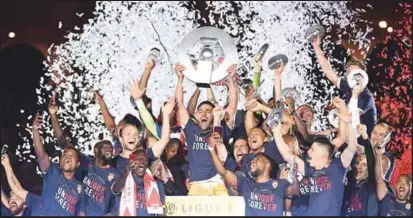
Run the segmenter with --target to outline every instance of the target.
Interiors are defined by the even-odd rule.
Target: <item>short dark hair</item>
[[[330,160],[331,159],[334,152],[335,147],[331,142],[326,136],[318,135],[314,137],[313,142],[313,143],[317,143],[321,145],[327,149]]]
[[[197,110],[199,110],[199,108],[203,105],[208,105],[212,107],[213,108],[215,108],[215,105],[211,102],[207,100],[202,102],[198,105]]]
[[[257,156],[259,155],[265,157],[269,162],[270,167],[269,172],[270,170],[270,177],[274,179],[277,178],[277,173],[278,169],[277,165],[273,159],[268,155],[262,152],[261,152],[256,155]]]
[[[142,124],[137,117],[129,113],[125,115],[123,119],[125,123],[125,125],[121,128],[119,132],[119,136],[122,137],[122,133],[125,126],[130,125],[135,126],[138,130],[138,132],[140,132],[142,128]]]
[[[70,146],[66,147],[63,151],[62,153],[63,155],[64,151],[69,150],[69,149],[75,151],[75,152],[77,156],[79,162],[80,160],[80,154],[79,150],[72,146]]]
[[[365,64],[360,60],[356,58],[352,57],[349,61],[347,61],[346,65],[345,65],[347,69],[350,65],[354,65],[360,67],[363,71],[367,71],[367,68]]]
[[[102,140],[98,142],[97,142],[94,147],[95,148],[96,148],[100,149],[103,145],[108,144],[112,145],[113,146],[112,142],[108,140]]]

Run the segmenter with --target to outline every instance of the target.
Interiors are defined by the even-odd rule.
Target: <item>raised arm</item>
[[[368,174],[368,181],[371,183],[375,183],[375,160],[373,148],[370,141],[367,133],[367,129],[366,125],[360,124],[357,127],[358,130],[361,134],[361,139],[359,139],[360,143],[364,148],[365,153],[367,162]]]
[[[337,85],[339,77],[338,76],[333,70],[331,65],[325,56],[320,46],[320,38],[318,35],[313,42],[312,44],[317,58],[323,72],[330,81],[335,85]]]
[[[1,161],[6,173],[7,180],[10,187],[13,192],[19,197],[25,201],[28,191],[23,188],[15,175],[11,165],[10,162],[9,158],[7,154],[6,154],[1,157]]]
[[[229,114],[230,119],[229,122],[233,122],[233,120],[235,116],[237,108],[238,99],[237,94],[237,89],[236,85],[235,78],[237,74],[237,67],[234,63],[234,65],[231,65],[228,70],[229,75],[228,76],[228,87],[229,103],[226,109],[226,110]],[[233,123],[228,123],[227,122],[228,126],[232,126]]]
[[[53,128],[53,132],[56,139],[59,139],[63,134],[63,132],[59,123],[57,115],[58,107],[57,103],[56,102],[56,94],[54,91],[50,100],[49,107],[49,111],[51,119],[51,123]]]
[[[107,129],[114,134],[115,134],[115,137],[119,137],[117,135],[117,131],[113,131],[116,129],[116,126],[114,118],[110,113],[110,112],[103,98],[99,93],[97,90],[95,93],[95,100],[99,105],[101,109],[103,117],[104,123]]]
[[[33,124],[33,139],[34,147],[38,162],[40,168],[43,172],[47,171],[51,163],[48,155],[45,151],[44,148],[40,133],[40,130],[42,122],[42,116],[38,114],[36,114]]]
[[[224,179],[226,183],[232,187],[237,188],[237,176],[232,172],[224,168],[223,163],[222,163],[215,151],[215,146],[217,146],[220,144],[222,144],[222,140],[219,134],[220,133],[214,132],[209,138],[208,145],[209,143],[209,148],[212,160],[213,163],[219,175],[221,175]]]
[[[336,137],[332,140],[332,144],[334,145],[337,150],[345,143],[347,134],[346,131],[346,124],[344,120],[343,119],[339,119],[339,124],[338,133]],[[337,96],[333,98],[333,105],[337,108],[339,113],[344,110],[345,112],[347,109],[344,100]]]
[[[163,106],[162,111],[163,122],[162,123],[162,132],[160,140],[155,144],[151,147],[154,154],[155,158],[160,158],[160,157],[169,141],[170,129],[170,116],[172,113],[175,106],[176,101],[175,97],[168,99],[167,103]]]
[[[276,102],[281,100],[281,87],[282,87],[281,83],[281,79],[282,73],[284,69],[284,64],[281,64],[278,68],[274,69],[274,76],[275,74],[274,83],[274,94],[275,92],[274,101]]]
[[[147,88],[147,86],[151,73],[155,66],[155,62],[153,58],[152,59],[147,61],[145,67],[144,73],[142,74],[141,79],[139,83],[139,89],[141,89],[142,90]]]
[[[4,192],[1,186],[1,201],[4,206],[4,207],[9,208],[9,199],[5,193]]]
[[[297,163],[294,163],[293,169],[289,169],[292,170],[293,170],[292,181],[294,182],[288,187],[287,191],[287,195],[289,196],[292,196],[299,195],[300,191],[299,190],[299,183],[297,177],[298,166]]]
[[[352,127],[352,123],[351,114],[348,110],[341,110],[339,114],[340,119],[343,119],[346,124],[346,125],[348,132],[348,145],[341,155],[341,161],[343,165],[344,168],[346,168],[350,165],[355,153],[357,150],[357,140],[355,134],[356,129]]]
[[[211,87],[208,87],[207,90],[207,100],[216,105],[217,103],[217,102],[214,95],[213,91]]]
[[[176,84],[176,92],[175,96],[176,98],[176,102],[178,105],[179,123],[181,126],[185,126],[188,122],[189,118],[189,114],[187,109],[185,108],[184,101],[184,89],[183,85],[184,81],[184,74],[181,72],[184,71],[184,66],[178,63],[175,67],[175,72],[178,77],[178,84]]]
[[[197,87],[194,93],[191,97],[189,101],[187,109],[189,114],[191,114],[191,115],[195,113],[196,108],[199,97],[201,92],[199,88]]]
[[[141,90],[139,85],[140,81],[138,80],[132,80],[131,90],[130,90],[132,98],[133,98],[136,104],[141,118],[146,127],[147,128],[148,128],[151,133],[155,138],[159,139],[159,137],[156,126],[156,123],[151,114],[147,109],[142,99],[146,92],[146,88],[142,89]]]
[[[382,152],[376,152],[375,150],[376,155],[375,166],[375,175],[376,185],[377,191],[376,189],[377,195],[377,197],[379,201],[383,200],[386,195],[388,191],[387,185],[386,184],[383,178],[382,167],[382,159],[383,155]]]
[[[278,149],[282,157],[286,162],[290,163],[292,162],[294,158],[297,165],[297,169],[299,173],[305,175],[305,166],[304,161],[300,158],[295,156],[289,148],[289,147],[285,142],[282,136],[282,125],[280,120],[277,125],[272,128],[272,130],[275,142]]]
[[[253,78],[252,80],[254,89],[258,89],[260,84],[261,73],[262,69],[262,62],[263,61],[259,60],[260,55],[258,54],[256,54],[253,59],[254,65],[254,73]]]

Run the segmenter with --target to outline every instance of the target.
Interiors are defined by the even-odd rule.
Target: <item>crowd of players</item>
[[[400,175],[394,188],[388,185],[394,169],[394,160],[385,148],[390,139],[391,127],[385,123],[377,123],[377,112],[372,93],[361,82],[351,88],[347,77],[352,70],[359,69],[366,71],[365,65],[357,59],[351,59],[346,64],[345,77],[339,77],[328,62],[320,46],[320,38],[316,37],[312,44],[323,73],[344,95],[345,100],[335,96],[331,103],[339,112],[339,129],[330,128],[322,132],[312,132],[313,109],[307,104],[297,105],[293,98],[281,96],[281,77],[284,67],[283,63],[274,70],[274,96],[266,104],[257,93],[261,72],[261,61],[258,56],[254,56],[254,75],[250,85],[238,86],[236,79],[237,69],[234,64],[229,68],[226,83],[228,90],[227,104],[223,107],[218,106],[211,88],[197,88],[186,107],[183,96],[184,66],[177,64],[175,70],[178,80],[175,96],[165,102],[157,119],[152,112],[151,99],[146,96],[147,83],[155,66],[155,61],[148,61],[140,80],[133,80],[130,88],[131,102],[137,114],[127,114],[117,125],[100,93],[95,94],[96,103],[100,105],[105,125],[113,136],[112,140],[102,140],[94,145],[94,157],[87,156],[78,151],[68,131],[62,130],[58,117],[58,105],[54,94],[50,100],[49,111],[57,145],[62,147],[63,151],[59,164],[52,163],[44,147],[41,136],[42,116],[37,114],[33,123],[33,143],[39,168],[43,171],[43,189],[41,197],[29,192],[21,186],[14,173],[7,154],[0,157],[12,192],[8,195],[2,191],[2,215],[24,216],[161,216],[165,214],[165,196],[242,196],[245,201],[245,215],[253,216],[411,216],[410,198],[412,182],[410,175]],[[275,108],[282,109],[281,119],[273,119],[271,126],[266,120]],[[200,92],[207,89],[209,100],[198,103]],[[245,93],[247,102],[244,108],[238,101],[241,92]]]

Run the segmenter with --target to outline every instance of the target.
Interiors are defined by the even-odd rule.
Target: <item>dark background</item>
[[[38,87],[40,78],[44,73],[42,62],[47,55],[47,50],[52,43],[58,44],[64,41],[63,36],[72,30],[75,25],[81,27],[92,15],[95,5],[94,1],[0,1],[0,41],[1,45],[0,58],[0,112],[1,116],[0,123],[0,145],[8,144],[15,171],[23,187],[38,194],[41,194],[41,177],[36,175],[36,163],[19,162],[13,155],[17,145],[22,143],[19,137],[16,124],[24,125],[28,116],[34,114],[37,109],[37,96],[34,90]],[[380,51],[377,47],[383,46],[383,42],[390,33],[378,27],[378,21],[385,20],[390,27],[397,23],[405,15],[394,11],[402,1],[373,1],[359,0],[348,3],[355,8],[366,8],[367,3],[373,5],[373,10],[363,14],[362,18],[373,22],[374,28],[372,46],[372,52],[368,57],[374,57]],[[196,4],[188,3],[187,7],[200,9],[203,15],[207,14],[204,1]],[[353,48],[352,45],[344,44],[335,53],[339,55],[348,48]],[[371,84],[381,79],[370,74]],[[9,32],[13,32],[17,35],[13,39],[8,38]],[[2,184],[6,182],[2,168]],[[77,17],[76,13],[85,13],[82,17]],[[63,24],[62,28],[58,29],[59,20]],[[377,64],[370,61],[369,66],[373,66]],[[8,186],[4,185],[4,189],[8,191]],[[354,54],[359,56],[359,51]],[[24,109],[24,113],[19,112]]]

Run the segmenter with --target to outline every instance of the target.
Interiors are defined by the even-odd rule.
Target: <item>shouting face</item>
[[[124,149],[131,151],[135,150],[137,148],[139,141],[139,132],[136,126],[132,125],[125,125],[122,129],[120,135],[120,141]]]
[[[104,163],[109,164],[111,162],[113,153],[113,145],[109,143],[104,143],[106,144],[101,145],[98,149],[96,157],[100,158]]]
[[[145,172],[148,167],[148,158],[146,154],[145,150],[138,150],[133,153],[137,156],[136,157],[137,167],[134,169],[132,173],[137,176],[142,177],[145,175]]]
[[[79,165],[80,165],[78,153],[73,147],[69,147],[65,149],[60,160],[60,168],[61,168],[63,172],[74,172]]]
[[[213,108],[211,105],[207,104],[202,104],[198,109],[198,110],[195,114],[196,119],[201,129],[201,130],[205,130],[211,127],[213,122]]]
[[[17,196],[15,193],[11,192],[11,195],[9,201],[9,210],[12,216],[16,215],[22,212],[24,208],[24,200]]]
[[[239,164],[244,156],[246,156],[249,152],[249,148],[247,140],[243,139],[238,139],[234,144],[234,151],[233,151],[236,162]]]
[[[269,160],[264,156],[259,154],[251,161],[251,167],[250,171],[252,176],[256,177],[261,175],[267,170],[269,170],[270,164]]]
[[[400,176],[399,177],[396,183],[396,196],[399,201],[405,201],[409,199],[410,195],[412,182],[410,177],[408,175],[404,174]]]
[[[248,143],[251,150],[255,152],[259,152],[263,147],[266,140],[266,135],[262,129],[258,128],[253,128],[248,135]]]
[[[358,182],[363,180],[367,178],[368,174],[367,162],[365,154],[362,154],[357,157],[355,166],[356,170],[356,172],[355,177]]]
[[[318,166],[320,161],[323,160],[330,158],[329,157],[328,150],[323,146],[316,142],[314,142],[311,146],[307,153],[308,153],[308,161],[311,167],[315,167]]]

